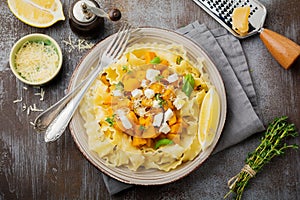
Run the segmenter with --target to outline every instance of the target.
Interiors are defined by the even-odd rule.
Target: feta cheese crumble
[[[164,114],[162,112],[157,114],[154,116],[153,122],[153,126],[155,127],[159,127],[161,125],[163,118]]]
[[[131,93],[132,97],[134,98],[138,98],[143,95],[143,91],[139,89],[134,89]]]
[[[153,98],[155,94],[154,90],[150,89],[146,89],[144,92],[145,96],[149,99]]]
[[[163,123],[160,129],[159,128],[159,132],[161,132],[165,134],[168,134],[166,133],[170,132],[171,129],[170,128],[168,124],[167,123]]]
[[[178,75],[175,73],[173,74],[169,76],[168,75],[167,81],[170,83],[172,83],[178,80]]]
[[[183,99],[177,97],[174,101],[173,104],[176,108],[178,110],[179,110],[184,106],[185,102]]]
[[[156,82],[156,78],[159,74],[160,76],[160,71],[159,70],[149,69],[148,69],[146,73],[146,79],[150,80],[152,82]]]

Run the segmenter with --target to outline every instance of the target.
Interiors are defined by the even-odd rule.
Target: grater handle
[[[270,30],[263,28],[260,34],[260,37],[263,42],[269,51],[273,56],[279,63],[283,68],[288,69],[300,55],[300,46],[291,40],[277,33]]]

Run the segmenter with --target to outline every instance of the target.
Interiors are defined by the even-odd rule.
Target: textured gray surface
[[[100,172],[84,158],[74,143],[68,131],[59,141],[49,144],[43,143],[43,135],[36,135],[29,122],[34,120],[38,113],[27,114],[21,110],[22,105],[11,103],[22,96],[27,105],[35,103],[41,108],[45,108],[54,103],[63,96],[75,66],[86,52],[75,50],[69,53],[69,46],[62,42],[70,37],[77,38],[71,31],[67,20],[45,29],[37,29],[24,24],[15,18],[8,9],[6,1],[1,1],[0,30],[0,106],[1,110],[0,127],[0,199],[135,199],[222,199],[227,190],[227,182],[229,178],[239,172],[243,165],[246,155],[258,145],[261,134],[259,133],[243,142],[211,157],[198,169],[183,179],[167,185],[146,187],[137,186],[114,196],[110,197],[106,189]],[[265,125],[275,117],[281,115],[288,115],[293,123],[300,127],[300,64],[299,60],[289,71],[282,69],[266,50],[257,35],[241,41],[250,67],[255,89],[258,96],[258,106],[261,110],[260,116]],[[55,80],[44,87],[46,92],[44,101],[39,101],[39,97],[34,95],[39,89],[27,86],[28,90],[23,89],[24,84],[16,80],[9,69],[8,58],[10,50],[16,40],[25,35],[34,32],[45,33],[56,39],[63,49],[64,59],[63,69]],[[221,27],[214,20],[190,0],[179,1],[175,0],[167,0],[161,1],[123,0],[107,1],[99,0],[104,8],[116,7],[120,8],[123,14],[123,18],[138,26],[155,26],[175,30],[197,20],[211,29]],[[295,200],[300,198],[300,175],[299,166],[300,160],[299,151],[289,150],[285,156],[274,159],[256,178],[251,181],[244,194],[244,199],[290,199]],[[265,27],[280,33],[300,44],[300,7],[299,0],[276,1],[265,0],[261,1],[266,7],[268,11]],[[105,21],[105,30],[103,35],[93,41],[98,41],[116,31],[119,25]],[[62,1],[66,18],[70,5],[74,1]],[[299,143],[299,137],[288,141],[292,143]]]

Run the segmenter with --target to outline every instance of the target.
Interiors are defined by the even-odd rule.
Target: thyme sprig
[[[288,117],[282,116],[283,117],[275,118],[269,125],[266,131],[264,136],[262,137],[260,145],[252,152],[248,154],[247,159],[246,157],[245,165],[239,174],[230,179],[228,183],[230,191],[226,194],[224,198],[227,198],[231,193],[235,193],[235,199],[240,200],[242,197],[243,192],[249,181],[258,172],[262,169],[264,165],[270,162],[272,158],[276,156],[283,155],[285,151],[289,148],[298,149],[298,145],[295,144],[291,145],[284,143],[284,139],[289,136],[294,137],[298,136],[296,129],[294,124],[291,124],[287,122]]]

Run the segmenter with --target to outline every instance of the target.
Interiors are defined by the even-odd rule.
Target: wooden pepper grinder
[[[91,38],[95,37],[101,33],[103,31],[104,27],[104,18],[108,18],[112,21],[118,21],[121,17],[121,12],[117,9],[113,9],[108,13],[101,9],[99,5],[96,1],[92,0],[79,0],[72,4],[72,5],[69,11],[69,23],[72,31],[77,34],[84,37]]]

